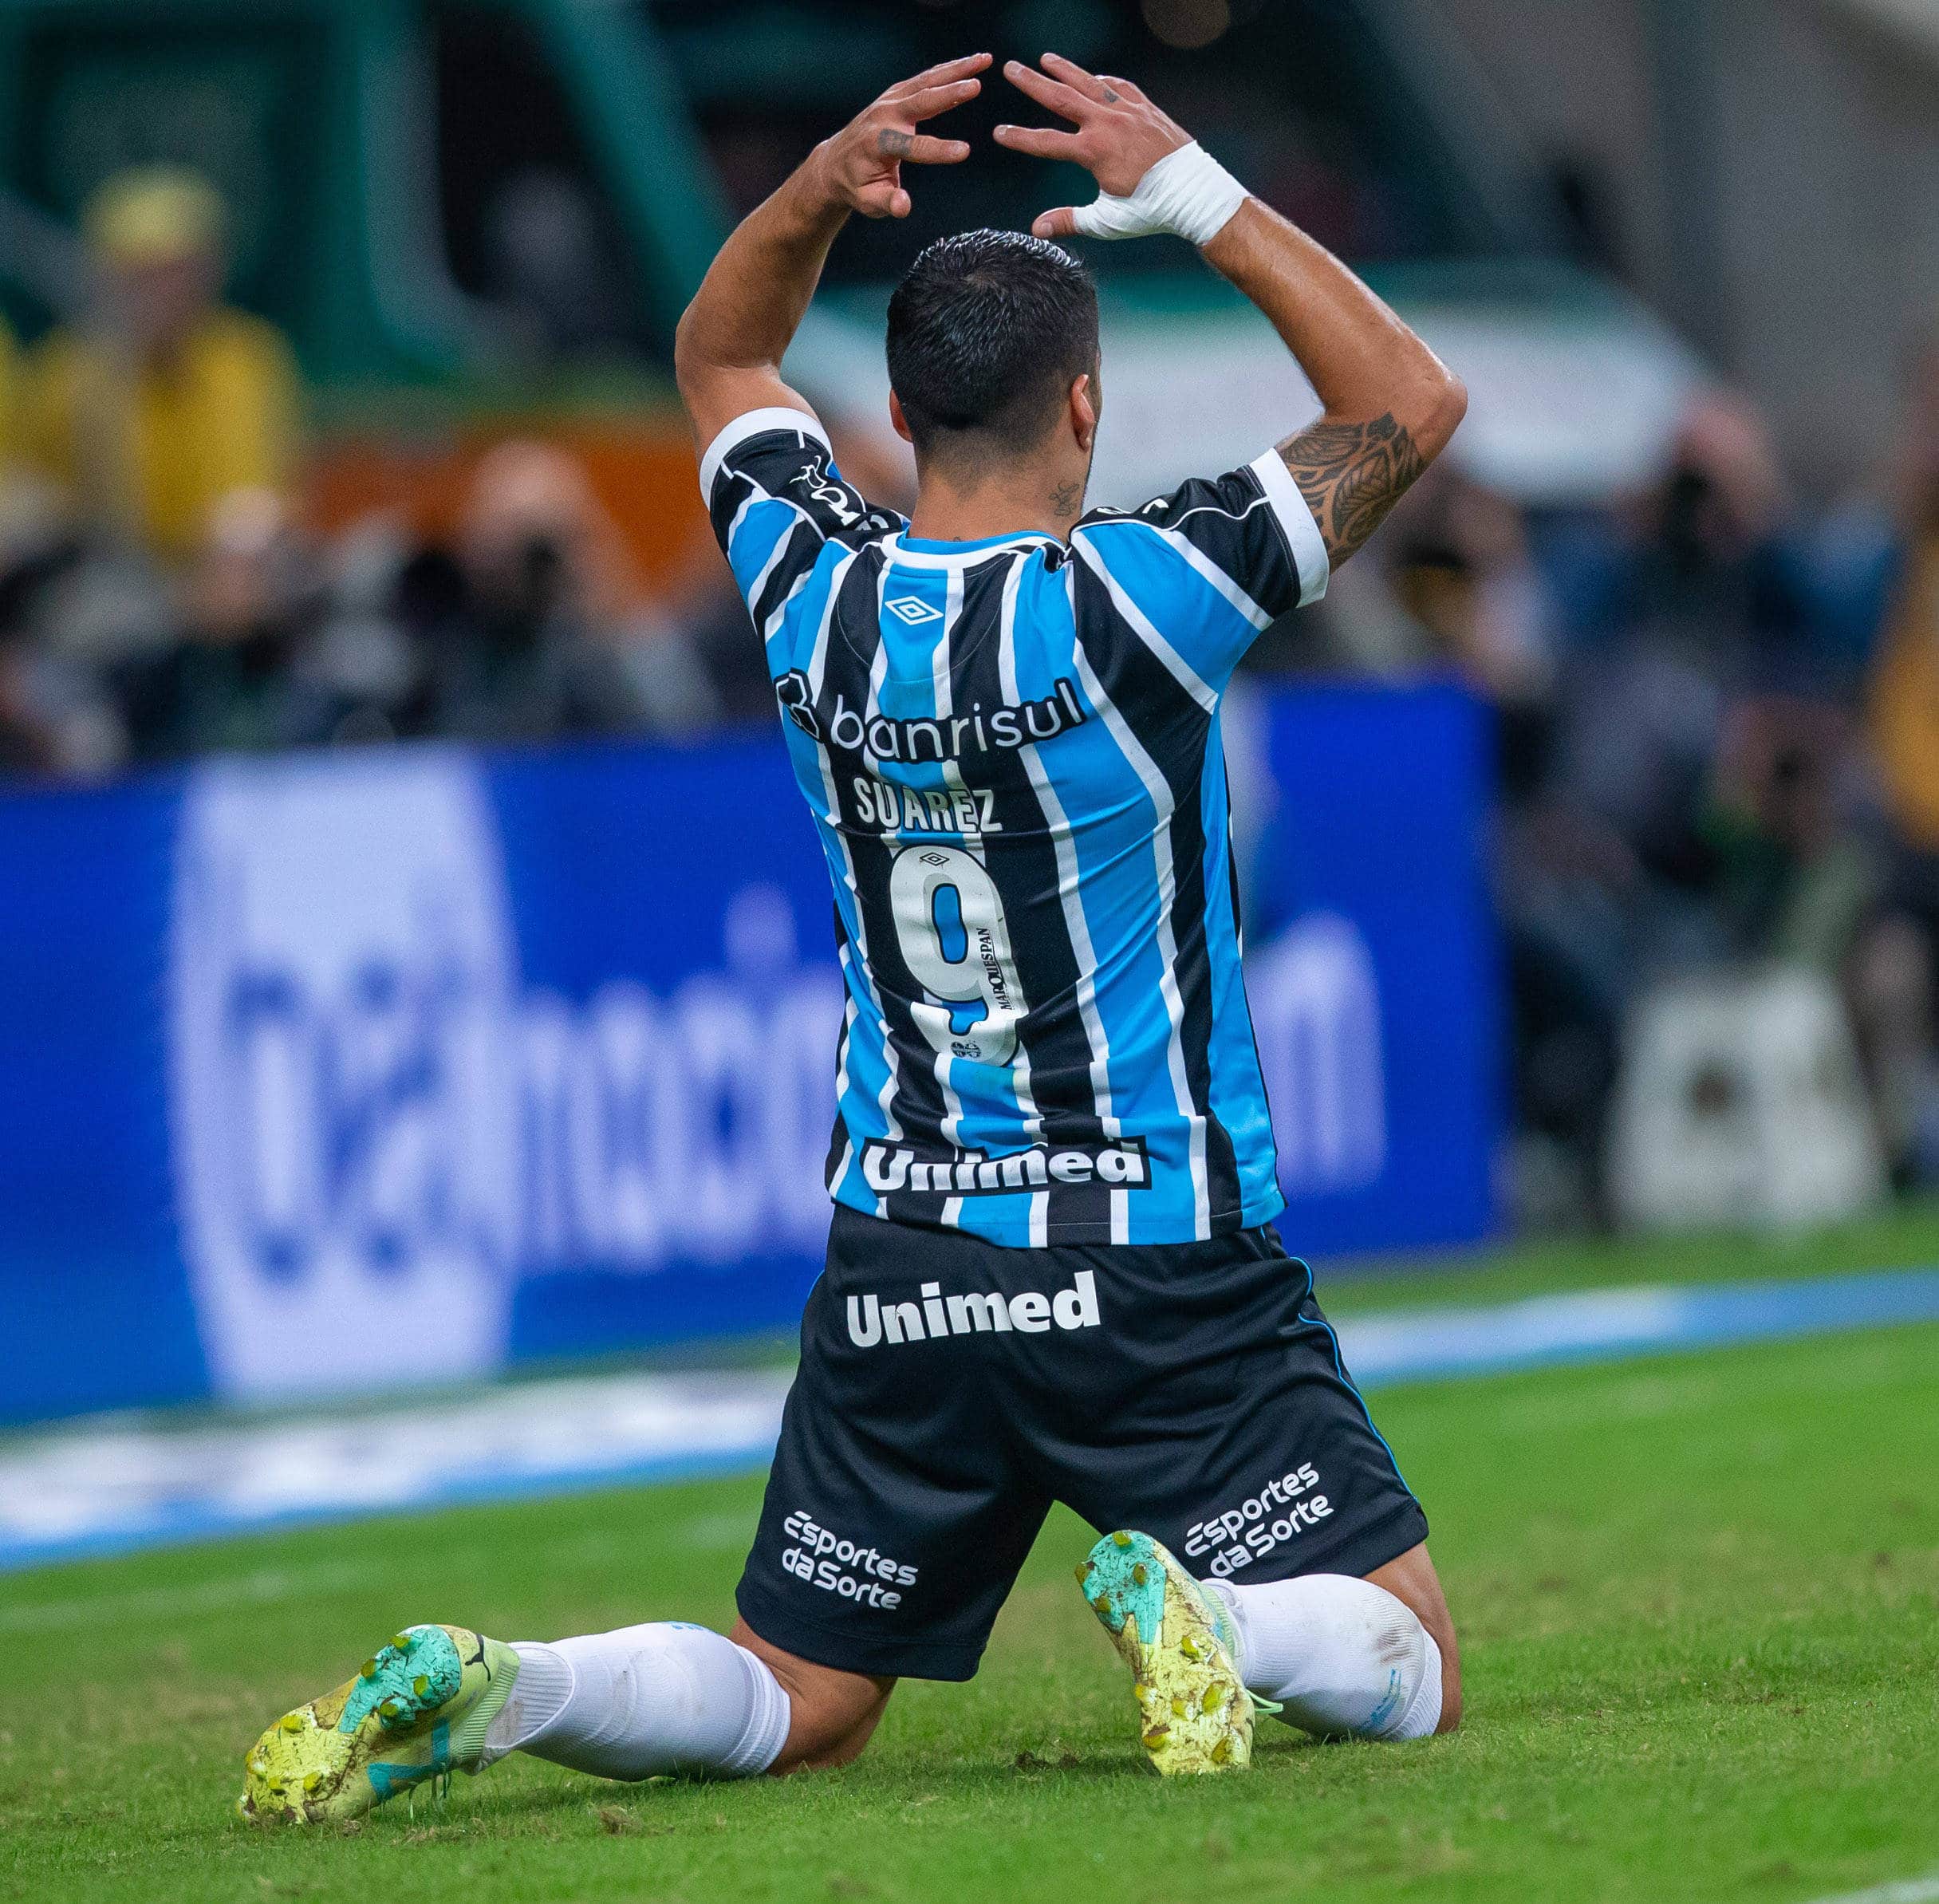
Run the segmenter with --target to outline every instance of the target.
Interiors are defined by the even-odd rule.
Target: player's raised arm
[[[1016,151],[1082,164],[1096,176],[1103,194],[1093,205],[1049,211],[1035,222],[1036,235],[1123,238],[1171,231],[1198,242],[1208,260],[1266,314],[1297,359],[1324,406],[1322,417],[1277,447],[1321,529],[1330,566],[1336,568],[1366,542],[1406,489],[1447,444],[1466,411],[1463,384],[1370,289],[1312,238],[1251,195],[1133,85],[1091,73],[1054,54],[1044,55],[1042,73],[1011,61],[1005,76],[1032,98],[1076,124],[1076,132],[999,125],[997,141]]]
[[[979,53],[937,66],[891,88],[842,130],[822,143],[778,191],[745,219],[722,248],[677,328],[675,353],[676,377],[698,442],[703,446],[735,418],[767,407],[812,410],[781,378],[779,365],[814,295],[830,246],[852,211],[873,218],[907,216],[911,199],[901,180],[902,164],[955,164],[969,156],[968,144],[919,132],[921,124],[975,96],[991,55]]]

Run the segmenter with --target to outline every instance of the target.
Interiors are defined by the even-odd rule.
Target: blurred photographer
[[[677,630],[654,622],[640,607],[618,534],[576,460],[546,444],[510,441],[484,456],[474,477],[453,558],[432,553],[420,558],[404,578],[401,615],[423,649],[423,676],[405,724],[412,731],[485,742],[535,740],[562,735],[636,731],[689,731],[714,717],[712,692]]]

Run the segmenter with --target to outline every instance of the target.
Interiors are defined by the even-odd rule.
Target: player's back
[[[810,418],[773,411],[742,420],[703,471],[717,527],[765,641],[800,786],[816,817],[832,876],[847,1001],[829,1181],[838,1200],[889,1217],[960,1226],[1001,1243],[1183,1241],[1265,1222],[1280,1208],[1268,1114],[1244,998],[1218,707],[1233,664],[1261,625],[1324,586],[1325,557],[1303,504],[1276,457],[1159,499],[1133,515],[1098,511],[1074,526],[1068,543],[1035,532],[965,544],[924,542],[842,483]]]

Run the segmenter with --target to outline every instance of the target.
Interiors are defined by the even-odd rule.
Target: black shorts
[[[1154,1535],[1201,1575],[1251,1583],[1319,1571],[1364,1575],[1425,1539],[1428,1524],[1344,1369],[1304,1264],[1288,1256],[1270,1228],[1182,1245],[999,1248],[963,1233],[885,1221],[837,1207],[826,1263],[803,1315],[801,1365],[788,1400],[760,1524],[736,1597],[742,1616],[763,1639],[807,1660],[857,1673],[958,1681],[972,1677],[999,1609],[1053,1502],[1063,1501],[1101,1531],[1125,1526]]]

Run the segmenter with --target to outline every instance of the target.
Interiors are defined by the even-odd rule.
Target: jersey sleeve
[[[1324,596],[1330,572],[1323,537],[1306,503],[1277,450],[1269,450],[1252,462],[1214,479],[1196,479],[1130,512],[1100,511],[1081,522],[1071,538],[1077,557],[1106,588],[1120,617],[1189,688],[1220,692],[1251,641],[1279,617]]]
[[[902,526],[899,514],[873,507],[841,477],[826,435],[818,419],[805,412],[776,407],[749,412],[727,425],[707,448],[700,463],[700,482],[715,533],[759,630],[767,636],[772,617],[808,577],[830,542],[854,548]]]

